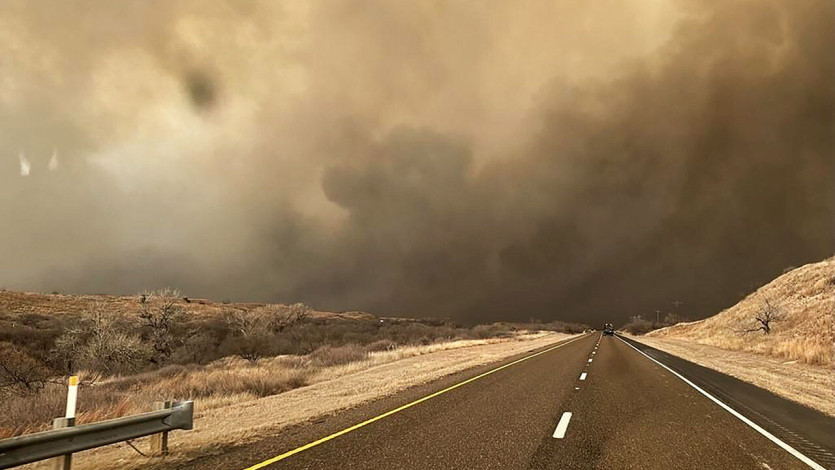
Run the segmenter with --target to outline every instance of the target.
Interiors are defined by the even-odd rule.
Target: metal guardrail
[[[60,456],[145,436],[152,435],[178,429],[189,430],[193,428],[193,401],[174,402],[170,408],[110,420],[42,432],[0,440],[0,468],[6,468]]]

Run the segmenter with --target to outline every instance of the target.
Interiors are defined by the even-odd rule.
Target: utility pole
[[[659,320],[660,310],[656,310],[656,324],[660,323],[659,322]]]

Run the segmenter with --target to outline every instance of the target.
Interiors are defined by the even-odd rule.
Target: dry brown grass
[[[833,316],[835,312],[835,257],[821,262],[810,264],[791,270],[758,290],[734,306],[714,316],[700,321],[680,324],[650,332],[647,337],[686,340],[727,350],[745,351],[790,361],[798,361],[805,364],[832,367],[835,338],[833,327]],[[772,332],[767,335],[760,331],[744,333],[743,330],[755,328],[755,316],[767,299],[781,310],[779,319],[772,324]]]

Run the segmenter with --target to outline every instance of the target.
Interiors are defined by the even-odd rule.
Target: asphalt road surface
[[[307,425],[293,427],[258,443],[219,452],[189,464],[189,468],[346,469],[783,469],[832,468],[834,420],[758,389],[753,415],[745,405],[747,389],[736,390],[740,382],[721,374],[701,378],[693,364],[635,344],[670,365],[662,365],[619,337],[593,333],[496,364],[454,375]],[[724,386],[738,392],[721,398],[733,402],[734,409],[716,397]],[[807,430],[803,419],[814,421]]]

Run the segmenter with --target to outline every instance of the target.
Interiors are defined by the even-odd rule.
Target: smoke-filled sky
[[[830,0],[538,0],[525,1],[363,0],[205,1],[2,0],[0,16],[0,286],[12,289],[99,293],[129,293],[169,285],[195,297],[258,301],[303,301],[321,309],[359,309],[387,315],[449,317],[464,321],[551,319],[619,322],[634,314],[677,310],[694,318],[715,313],[787,268],[833,255],[835,246],[835,3]]]

